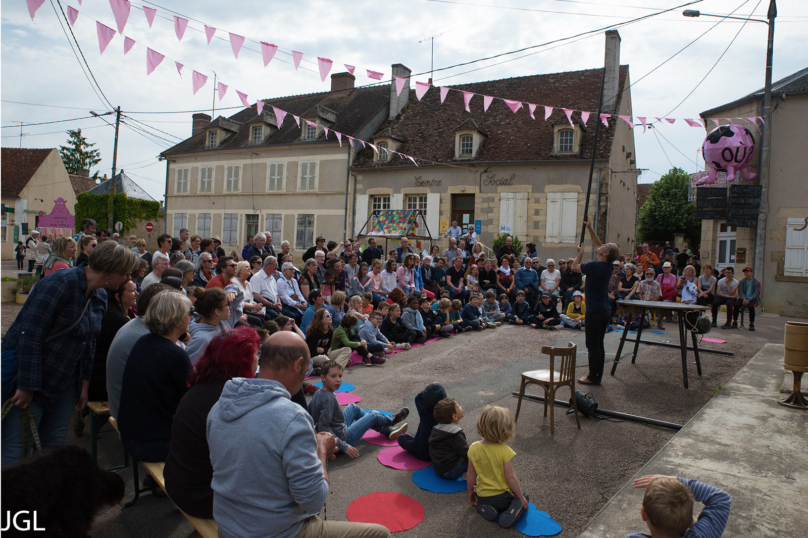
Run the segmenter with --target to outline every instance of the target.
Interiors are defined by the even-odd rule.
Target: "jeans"
[[[34,267],[35,263],[35,260],[28,260],[28,267],[27,272],[33,272]]]
[[[302,525],[295,538],[389,538],[390,534],[387,528],[378,524],[328,520],[324,521],[319,516],[315,515],[303,520]],[[218,536],[223,536],[220,532]]]
[[[492,507],[500,513],[508,509],[514,497],[511,493],[507,491],[501,494],[486,497],[478,496],[477,501],[478,505],[482,504],[487,505]]]
[[[455,466],[455,467],[445,473],[437,473],[439,477],[450,480],[455,480],[461,477],[463,473],[467,471],[468,467],[468,458],[461,458]]]
[[[743,307],[743,298],[736,301],[734,310],[733,319],[734,322],[737,322],[741,309],[746,308],[749,314],[749,323],[754,325],[755,317],[755,308],[757,305],[757,300],[753,300],[749,302],[747,306]]]
[[[385,427],[389,426],[392,422],[392,418],[383,414],[376,410],[365,411],[356,404],[350,404],[343,409],[345,425],[348,427],[349,433],[348,438],[344,440],[350,445],[354,446],[368,430],[372,429],[381,433]]]
[[[24,258],[22,258],[18,257],[17,259],[16,257],[17,265],[17,269],[19,270],[23,270]]]
[[[143,442],[127,440],[123,440],[123,446],[126,451],[134,460],[142,462],[156,462],[154,463],[164,462],[168,454],[170,441],[157,441]]]
[[[448,287],[444,288],[449,290],[451,300],[458,299],[464,302],[468,295],[468,293],[465,289],[461,288],[460,291],[455,291],[452,287],[446,286]]]
[[[411,435],[406,433],[400,435],[397,439],[399,446],[417,458],[423,461],[431,461],[428,450],[428,445],[425,441],[420,445],[416,445],[414,442],[414,437]]]
[[[580,319],[571,318],[564,314],[560,314],[561,319],[567,327],[576,328],[580,328],[582,325],[582,320]]]
[[[284,304],[282,308],[282,312],[280,312],[290,318],[294,319],[296,324],[299,325],[302,320],[303,313],[296,307],[292,307]]]
[[[29,407],[34,416],[34,420],[40,437],[42,448],[57,447],[63,446],[72,415],[76,397],[78,374],[76,372],[71,378],[62,394],[51,404],[46,409],[32,401]],[[21,410],[14,405],[2,423],[2,462],[3,466],[19,461],[23,455]],[[29,431],[29,446],[33,448],[33,437]]]
[[[476,330],[481,328],[481,325],[479,320],[472,320],[470,321],[462,321],[459,325],[463,328],[470,327]]]
[[[381,302],[385,300],[385,296],[382,295],[378,293],[373,292],[372,294],[374,306]]]
[[[733,310],[735,305],[736,299],[716,295],[712,305],[712,315],[713,321],[717,322],[718,318],[718,313],[720,305],[726,305],[727,309],[727,319],[726,323],[729,324],[731,319],[733,315]]]
[[[588,380],[594,383],[600,383],[603,375],[605,356],[604,338],[610,318],[610,311],[602,311],[600,312],[587,312],[586,316],[585,333],[585,341],[588,352],[589,366]]]

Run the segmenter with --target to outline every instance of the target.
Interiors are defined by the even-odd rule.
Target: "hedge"
[[[125,193],[117,193],[114,200],[114,222],[123,222],[123,229],[122,233],[126,233],[129,229],[136,227],[139,220],[149,220],[156,219],[161,206],[160,202],[129,198]],[[100,227],[105,227],[109,217],[109,195],[92,194],[86,192],[78,195],[75,210],[77,231],[83,219],[91,218],[97,222]]]

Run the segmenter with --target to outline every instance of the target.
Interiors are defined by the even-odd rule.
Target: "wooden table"
[[[657,301],[627,301],[623,300],[616,303],[628,312],[640,312],[643,316],[647,310],[661,310],[677,312],[679,329],[679,345],[664,342],[642,341],[643,344],[677,348],[681,350],[682,369],[685,389],[688,389],[687,354],[688,349],[694,352],[698,375],[702,376],[702,372],[699,353],[710,353],[734,356],[734,352],[703,348],[698,348],[698,341],[696,333],[690,332],[692,339],[692,347],[687,346],[687,330],[684,323],[684,313],[692,311],[705,312],[709,307],[700,305]],[[623,348],[626,341],[634,343],[632,361],[633,365],[636,361],[643,328],[641,322],[634,340],[626,340],[629,330],[627,326],[623,332],[611,372],[612,377],[620,361]]]

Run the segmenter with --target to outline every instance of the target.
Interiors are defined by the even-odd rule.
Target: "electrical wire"
[[[61,131],[57,131],[38,133],[23,133],[22,137],[37,136],[44,135],[66,133],[62,129]],[[98,126],[85,127],[81,128],[82,131],[92,129],[98,128],[107,127],[107,125],[102,125]],[[3,135],[2,138],[18,138],[21,136],[18,134],[14,135]],[[27,126],[27,124],[24,125]]]
[[[675,168],[666,151],[665,150],[656,134],[656,129],[652,129],[652,132],[654,135],[667,160],[668,160],[671,167],[671,168]]]
[[[23,102],[8,100],[0,100],[0,102],[15,104],[43,107],[62,109],[79,110],[87,110],[93,107],[74,107],[64,106],[50,105],[34,103]]]
[[[101,116],[87,116],[85,117],[73,118],[69,119],[49,121],[47,122],[29,123],[25,122],[25,126],[47,125],[48,124],[60,123],[88,119],[90,119]],[[14,126],[4,126],[0,127],[1,128],[20,128],[19,124]]]
[[[124,116],[132,121],[139,124],[145,128],[147,128],[167,135],[176,138],[179,142],[185,139],[176,135],[148,125],[134,118],[128,116]]]
[[[661,131],[655,129],[655,133],[662,137],[669,145],[689,161],[696,165],[698,168],[699,164],[698,163],[690,158],[671,142],[667,139]]]

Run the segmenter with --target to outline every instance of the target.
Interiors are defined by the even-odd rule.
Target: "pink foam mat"
[[[386,448],[380,451],[377,457],[380,463],[389,467],[400,470],[419,470],[430,466],[432,462],[422,461],[400,447],[396,447]]]
[[[363,398],[359,396],[352,393],[342,392],[336,392],[335,395],[340,406],[347,405],[353,403],[359,403]]]
[[[398,445],[397,441],[388,439],[386,436],[380,433],[373,430],[369,430],[363,435],[363,439],[367,442],[374,445],[381,446],[390,447],[394,447]]]

